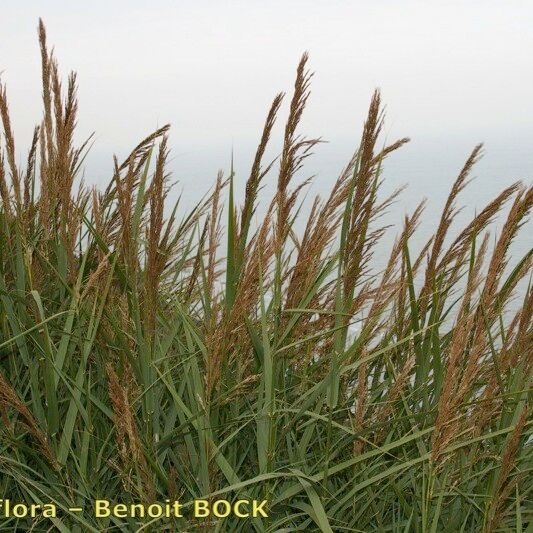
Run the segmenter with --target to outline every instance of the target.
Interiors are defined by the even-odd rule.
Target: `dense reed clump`
[[[241,205],[234,193],[235,174],[219,174],[212,193],[187,213],[178,203],[168,212],[167,125],[145,138],[122,163],[116,157],[109,185],[103,190],[88,190],[77,178],[91,139],[77,148],[73,137],[77,119],[76,75],[70,75],[65,88],[40,23],[44,116],[35,130],[26,166],[19,167],[5,85],[0,86],[3,138],[0,157],[0,498],[32,503],[55,502],[62,511],[56,519],[5,518],[1,530],[22,531],[253,531],[522,531],[533,522],[531,388],[533,371],[533,325],[532,250],[523,257],[510,256],[509,247],[533,208],[533,189],[518,183],[510,185],[461,229],[454,229],[458,201],[483,148],[476,146],[456,179],[433,237],[415,254],[410,242],[423,218],[423,202],[406,217],[381,271],[372,266],[374,253],[387,231],[379,218],[401,192],[382,197],[382,169],[388,157],[409,139],[381,146],[384,115],[379,91],[373,95],[358,148],[326,198],[313,201],[301,226],[300,194],[307,182],[297,183],[297,173],[320,141],[300,134],[300,120],[308,99],[311,78],[305,54],[298,67],[279,162],[263,161],[284,95],[276,96],[268,113]],[[225,518],[101,518],[69,511],[69,507],[89,507],[101,496],[122,503],[180,498],[186,514],[194,498],[269,499],[269,517],[243,520],[231,515]],[[277,188],[262,220],[256,216],[262,182],[277,170]],[[508,214],[499,233],[491,223],[504,211]]]

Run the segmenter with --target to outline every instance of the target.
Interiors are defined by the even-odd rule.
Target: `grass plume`
[[[41,52],[43,116],[34,131],[25,166],[17,156],[5,85],[0,85],[0,111],[3,131],[0,158],[0,493],[11,500],[55,501],[61,509],[86,505],[102,495],[117,502],[180,500],[189,506],[194,498],[269,499],[269,518],[249,521],[230,516],[200,523],[179,519],[146,524],[141,519],[80,517],[64,511],[54,524],[60,531],[212,530],[217,531],[515,531],[533,521],[531,411],[533,318],[532,251],[518,258],[511,245],[529,219],[533,203],[533,188],[511,183],[463,226],[457,227],[458,205],[483,147],[476,145],[456,178],[434,233],[418,251],[412,244],[425,217],[423,201],[402,220],[383,267],[376,268],[375,255],[394,228],[384,226],[380,218],[401,195],[401,189],[386,197],[382,192],[383,168],[408,139],[382,145],[385,114],[379,91],[373,94],[357,148],[327,195],[302,205],[308,158],[320,141],[300,133],[312,78],[305,53],[298,65],[278,158],[264,163],[285,93],[274,97],[266,118],[241,202],[235,192],[236,171],[219,172],[212,191],[191,209],[169,201],[169,125],[150,133],[122,160],[114,156],[107,186],[88,190],[79,174],[92,139],[77,145],[77,85],[75,73],[63,81],[41,20],[38,31]],[[5,526],[17,531],[49,531],[51,525],[24,517]],[[262,185],[271,178],[277,186],[269,199]]]

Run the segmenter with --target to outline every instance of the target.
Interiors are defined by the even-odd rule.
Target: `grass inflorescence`
[[[187,213],[180,204],[168,207],[168,126],[162,127],[138,144],[123,162],[115,158],[109,185],[101,190],[87,188],[77,179],[92,139],[77,147],[74,136],[77,119],[76,75],[71,74],[64,87],[42,23],[38,26],[42,61],[43,119],[35,130],[26,165],[18,163],[5,86],[0,86],[0,113],[4,132],[0,158],[0,498],[36,503],[55,502],[63,512],[55,519],[8,518],[1,524],[4,531],[135,531],[139,529],[186,531],[522,531],[533,519],[532,487],[531,396],[533,358],[533,290],[530,283],[533,253],[518,258],[509,253],[510,245],[527,220],[533,205],[533,189],[518,183],[510,185],[461,228],[456,229],[457,204],[483,148],[476,145],[454,183],[434,234],[417,253],[410,244],[423,218],[423,202],[406,216],[382,269],[376,269],[373,255],[388,231],[379,218],[402,191],[383,197],[382,170],[387,158],[409,139],[382,146],[383,110],[379,92],[374,93],[357,150],[325,199],[317,198],[308,209],[300,210],[305,185],[296,177],[320,139],[304,137],[299,127],[309,96],[311,77],[304,54],[297,70],[279,160],[263,161],[285,94],[276,95],[270,107],[241,203],[234,191],[234,173],[219,175],[211,193]],[[135,518],[98,519],[68,511],[103,497],[121,503],[225,498],[269,500],[269,518],[161,519],[151,524]],[[262,185],[265,179],[278,180],[273,198],[263,198]],[[492,223],[501,212],[507,215],[499,232]],[[263,217],[258,217],[258,201],[266,201]]]

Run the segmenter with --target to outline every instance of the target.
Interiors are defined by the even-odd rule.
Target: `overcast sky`
[[[98,133],[92,157],[95,176],[102,171],[101,160],[109,167],[113,151],[123,156],[144,135],[166,122],[172,123],[171,147],[178,176],[189,185],[205,171],[213,176],[217,167],[226,165],[232,144],[238,157],[250,158],[271,99],[279,90],[291,90],[295,68],[302,51],[309,50],[311,69],[315,72],[311,98],[303,126],[305,133],[329,140],[315,160],[319,171],[335,163],[335,172],[345,162],[336,159],[357,141],[369,98],[375,87],[380,87],[387,106],[387,134],[390,139],[408,135],[414,142],[399,159],[410,172],[427,173],[429,164],[441,164],[455,170],[476,142],[487,140],[488,164],[502,171],[507,184],[511,173],[520,179],[531,169],[533,129],[533,73],[531,58],[533,47],[533,1],[455,1],[373,0],[244,1],[94,0],[90,2],[19,0],[3,0],[0,9],[0,70],[6,83],[18,139],[28,139],[32,128],[41,118],[39,57],[36,34],[38,16],[43,17],[63,73],[73,68],[79,73],[80,130],[83,134]],[[400,180],[408,182],[415,178],[405,174]]]

